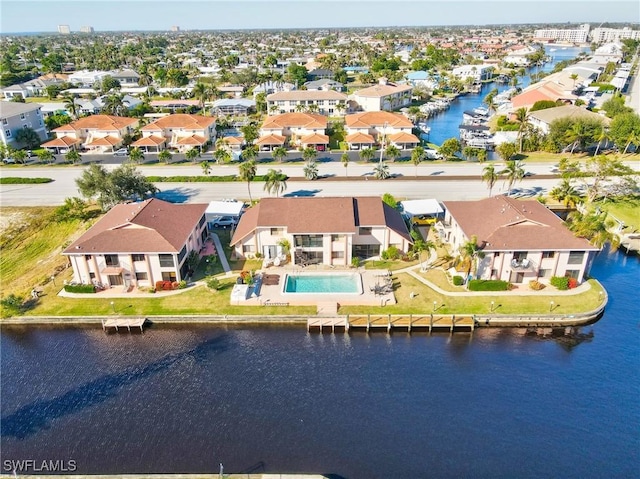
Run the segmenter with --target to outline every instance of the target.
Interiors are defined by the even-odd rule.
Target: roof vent
[[[81,249],[81,246],[80,245],[76,245],[75,248],[77,249]]]

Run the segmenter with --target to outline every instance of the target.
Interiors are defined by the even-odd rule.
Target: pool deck
[[[387,278],[394,281],[388,270],[366,270],[362,268],[355,269],[351,268],[330,268],[319,266],[311,266],[303,268],[298,266],[286,265],[282,267],[271,267],[266,270],[261,270],[257,274],[279,275],[279,284],[260,284],[258,297],[252,294],[247,300],[232,300],[232,304],[243,305],[263,305],[274,304],[307,305],[316,305],[324,310],[328,308],[328,303],[336,303],[340,305],[376,305],[374,306],[397,304],[393,292],[382,294],[376,294],[373,288],[382,286],[387,282]],[[300,273],[354,274],[358,273],[362,277],[363,294],[355,293],[283,293],[284,283],[287,275]]]

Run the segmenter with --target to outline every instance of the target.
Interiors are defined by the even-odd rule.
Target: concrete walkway
[[[224,271],[228,274],[231,270],[230,266],[227,259],[223,248],[219,238],[217,234],[212,232],[210,235],[213,240],[215,244],[216,250],[218,253],[218,257],[221,262]]]

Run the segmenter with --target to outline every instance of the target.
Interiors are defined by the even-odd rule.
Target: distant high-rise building
[[[85,33],[94,33],[94,28],[91,26],[83,26],[80,28],[80,32]]]
[[[180,31],[180,27],[178,26],[171,26],[171,31],[174,32],[178,32]]]
[[[67,35],[71,33],[71,31],[69,25],[58,25],[58,32],[61,34]]]
[[[590,28],[590,24],[582,24],[576,29],[541,29],[535,31],[534,37],[538,39],[554,40],[575,43],[583,43],[587,42]]]
[[[632,39],[636,40],[640,39],[640,30],[633,30],[629,27],[625,27],[621,29],[607,28],[602,28],[598,27],[591,31],[591,38],[594,43],[599,43],[618,42],[623,39]]]

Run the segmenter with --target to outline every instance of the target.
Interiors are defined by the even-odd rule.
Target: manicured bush
[[[542,283],[536,280],[531,280],[529,283],[529,288],[533,290],[537,291],[541,290],[545,288],[545,285]]]
[[[455,286],[459,286],[463,285],[464,281],[463,277],[458,275],[456,275],[452,277],[452,281]]]
[[[577,287],[578,286],[578,282],[576,278],[569,278],[568,281],[568,287],[569,289],[573,289]]]
[[[468,282],[468,289],[472,291],[507,291],[510,287],[510,283],[506,281],[500,280],[488,280],[474,279]]]
[[[185,289],[187,286],[187,282],[185,280],[181,280],[178,285],[178,289]]]
[[[221,287],[220,282],[217,278],[213,277],[211,277],[206,279],[206,286],[212,290],[217,290]]]
[[[0,179],[0,184],[39,184],[48,183],[54,181],[52,178],[34,178],[12,177],[4,177]]]
[[[174,281],[170,283],[171,285],[171,289],[173,290],[178,289],[180,284],[178,283],[180,282]]]
[[[64,290],[67,292],[72,293],[95,293],[96,289],[94,285],[73,285],[69,284],[64,286]]]
[[[381,254],[381,258],[384,260],[396,260],[400,257],[400,253],[399,249],[395,246],[391,245],[388,249],[383,251]]]
[[[559,290],[567,290],[569,287],[569,277],[553,276],[550,281],[550,284],[555,287]]]

